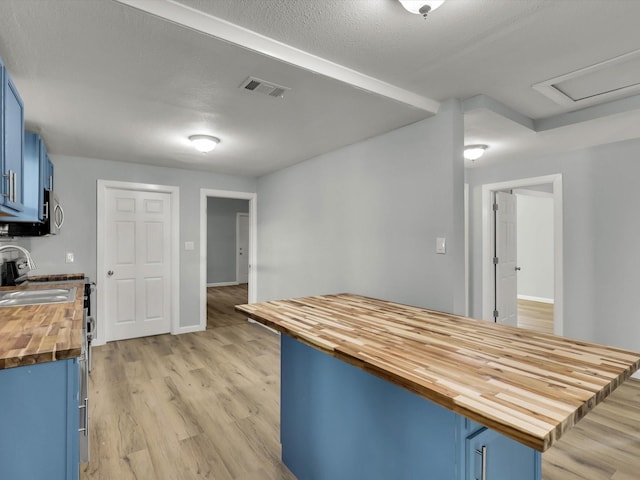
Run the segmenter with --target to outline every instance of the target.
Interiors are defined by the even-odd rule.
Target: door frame
[[[563,335],[563,207],[562,174],[553,174],[545,176],[519,179],[482,185],[482,318],[486,320],[492,320],[495,296],[493,260],[494,233],[493,228],[493,193],[500,190],[513,189],[545,184],[553,184],[554,218],[554,334]]]
[[[170,324],[171,334],[179,333],[180,323],[179,313],[180,309],[180,277],[179,261],[180,253],[179,246],[180,230],[179,187],[144,183],[106,180],[97,179],[97,237],[96,294],[97,306],[96,310],[98,320],[96,328],[96,333],[93,344],[100,345],[106,343],[108,324],[105,318],[105,292],[104,283],[106,279],[106,273],[104,253],[107,226],[106,225],[106,193],[108,189],[130,190],[144,192],[169,193],[171,201],[171,226],[170,239],[171,243],[170,250],[170,298],[171,306],[170,311],[171,317]]]
[[[200,287],[200,315],[199,330],[206,330],[207,320],[207,281],[206,277],[207,271],[207,198],[211,197],[216,198],[224,198],[245,200],[249,200],[249,262],[248,285],[248,303],[255,303],[257,298],[257,276],[255,267],[257,258],[257,194],[254,192],[243,192],[200,188]]]
[[[241,275],[238,258],[239,257],[240,239],[240,217],[249,217],[249,213],[236,212],[236,249],[235,253],[236,259],[236,284],[240,284],[239,280]]]

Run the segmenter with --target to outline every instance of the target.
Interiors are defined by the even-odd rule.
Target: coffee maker
[[[16,262],[17,261],[4,261],[0,267],[0,285],[5,286],[16,286],[16,280],[20,275]]]

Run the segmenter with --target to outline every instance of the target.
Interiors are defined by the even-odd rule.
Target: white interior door
[[[236,237],[237,245],[236,253],[237,257],[236,261],[237,271],[237,282],[240,284],[248,283],[249,263],[249,215],[245,213],[237,213],[237,233]]]
[[[171,327],[171,193],[108,188],[105,194],[106,236],[104,249],[105,283],[105,318],[108,323],[107,340],[116,340],[168,333]]]
[[[497,323],[517,326],[517,210],[516,195],[504,192],[495,192],[495,256],[494,260],[495,268],[495,309],[494,316]]]

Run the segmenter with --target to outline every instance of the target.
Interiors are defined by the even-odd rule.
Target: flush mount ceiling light
[[[488,146],[483,144],[477,144],[475,145],[471,145],[465,146],[464,151],[464,158],[470,160],[474,161],[482,157],[484,153]]]
[[[194,147],[199,151],[203,153],[207,153],[211,151],[216,148],[217,144],[220,143],[220,139],[216,137],[207,135],[193,135],[188,138]]]
[[[443,4],[445,0],[399,0],[403,7],[409,12],[415,14],[419,14],[426,18],[428,13],[432,12],[438,8]]]

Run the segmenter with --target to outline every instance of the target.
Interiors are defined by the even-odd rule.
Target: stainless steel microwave
[[[1,226],[3,227],[0,231],[0,236],[19,237],[27,237],[51,235],[59,234],[64,221],[64,212],[54,192],[48,190],[44,190],[44,201],[43,222],[6,222]]]
[[[53,234],[51,235],[59,234],[64,221],[64,212],[56,195],[51,191],[45,190],[45,199],[44,206],[45,210],[43,224],[44,222],[44,233],[41,235],[46,235]]]

